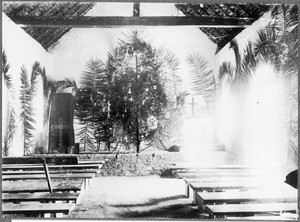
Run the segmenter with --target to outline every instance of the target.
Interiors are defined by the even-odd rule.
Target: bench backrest
[[[5,164],[43,164],[44,158],[46,159],[46,163],[50,165],[71,165],[78,164],[78,157],[76,156],[24,156],[20,157],[3,157],[2,159],[2,163]]]

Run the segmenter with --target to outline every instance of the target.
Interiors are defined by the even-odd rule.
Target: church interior
[[[28,2],[2,1],[2,218],[138,219],[157,220],[187,219],[256,220],[298,220],[298,69],[298,6],[295,2],[290,4],[234,3],[189,3],[133,1],[85,2],[56,1]]]

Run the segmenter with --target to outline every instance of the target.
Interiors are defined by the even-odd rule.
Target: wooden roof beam
[[[189,26],[202,27],[225,28],[244,28],[250,25],[255,20],[247,18],[206,17],[195,16],[181,17],[168,17],[164,16],[160,17],[93,17],[89,16],[74,18],[60,18],[38,17],[18,16],[14,16],[10,18],[16,23],[23,26],[37,27],[58,28],[86,28],[109,27],[132,26]]]

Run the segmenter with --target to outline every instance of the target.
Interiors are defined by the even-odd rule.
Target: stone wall
[[[179,152],[155,151],[150,152],[143,152],[138,154],[134,153],[128,154],[79,154],[79,159],[101,160],[105,159],[107,160],[103,166],[99,176],[135,176],[154,175],[152,174],[160,175],[164,175],[168,176],[169,174],[168,170],[169,166],[175,163],[182,162],[182,157]]]

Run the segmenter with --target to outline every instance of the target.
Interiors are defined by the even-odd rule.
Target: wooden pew
[[[215,166],[208,166],[202,165],[198,163],[178,163],[168,168],[174,171],[187,171],[206,170],[249,170],[281,170],[281,168],[267,167],[260,167],[243,165],[239,165],[231,164]]]
[[[242,177],[236,176],[220,177],[216,177],[212,176],[214,177],[207,177],[187,178],[183,178],[183,179],[185,183],[185,189],[186,197],[189,198],[190,196],[190,190],[192,190],[192,188],[190,186],[191,183],[198,183],[205,182],[203,183],[212,182],[233,182],[246,181],[244,182],[267,181],[279,182],[283,181],[283,178],[281,177],[276,177],[268,178],[262,176],[254,177],[256,176]]]
[[[106,160],[87,160],[79,159],[78,162],[78,164],[98,164],[102,165]]]
[[[297,203],[297,189],[290,189],[285,191],[280,192],[268,191],[256,191],[256,190],[241,192],[197,192],[197,201],[200,212],[204,210],[206,205],[230,204],[248,203],[250,202],[265,203],[288,202],[292,202]]]
[[[205,206],[205,210],[209,215],[210,218],[222,217],[227,216],[246,215],[265,214],[272,212],[296,212],[297,208],[297,203],[262,203],[258,204],[234,204],[212,205],[207,205]]]
[[[63,179],[67,178],[72,179],[91,179],[93,178],[95,174],[93,173],[71,173],[65,172],[67,173],[57,174],[50,174],[52,180],[53,179]],[[2,177],[2,181],[13,180],[37,180],[44,179],[46,175],[42,174],[20,174],[22,175],[16,174],[18,175],[3,175]]]
[[[55,174],[70,173],[91,173],[96,174],[100,171],[99,170],[89,169],[81,169],[83,170],[77,169],[67,169],[63,170],[49,170],[50,175],[51,174]],[[6,170],[8,171],[2,171],[2,175],[19,175],[38,174],[42,174],[45,172],[40,170],[33,171],[35,170],[23,170],[25,171],[18,170],[10,171]]]
[[[44,180],[28,180],[24,181],[3,181],[2,184],[2,193],[28,193],[45,192],[49,192],[49,189],[46,181]],[[80,192],[83,188],[83,180],[73,180],[69,179],[59,180],[53,179],[52,182],[52,189],[54,193],[59,192]]]
[[[2,214],[24,214],[30,216],[44,216],[44,214],[48,213],[56,215],[56,214],[61,213],[66,214],[66,215],[70,213],[73,208],[75,207],[75,203],[21,203],[17,204],[9,203],[3,203],[2,206]]]
[[[19,193],[15,194],[9,193],[2,193],[2,202],[30,202],[34,201],[47,202],[52,201],[50,202],[57,201],[67,201],[67,202],[71,201],[76,203],[79,196],[79,193],[68,193],[70,192],[62,193],[46,193],[42,192],[40,193],[30,193],[32,194],[26,193]]]
[[[197,200],[197,192],[204,192],[202,191],[211,192],[221,192],[227,190],[239,190],[244,189],[242,190],[257,189],[255,188],[262,189],[266,189],[270,187],[271,186],[275,186],[274,182],[272,181],[259,181],[261,182],[255,181],[217,181],[213,182],[200,182],[190,183],[190,186],[193,191],[193,203],[197,205],[198,205]],[[277,182],[276,187],[284,189],[288,185],[286,185],[282,182],[283,183],[278,183]]]
[[[2,164],[38,164],[42,163],[43,159],[45,159],[47,164],[50,165],[50,164],[57,165],[71,165],[78,164],[78,157],[76,156],[72,156],[68,155],[62,156],[49,155],[49,156],[44,155],[44,156],[37,155],[36,156],[32,156],[12,157],[3,157],[2,160]]]
[[[75,165],[48,165],[48,167],[49,171],[54,170],[73,170],[78,169],[76,170],[91,169],[98,169],[98,171],[101,167],[101,165],[97,164],[79,164]],[[30,170],[43,170],[43,166],[39,165],[30,165],[32,164],[27,165],[9,164],[3,164],[2,166],[2,170],[4,171],[8,171],[19,170],[17,171],[23,170],[21,171]]]
[[[2,172],[3,170],[2,181],[2,188],[3,214],[14,214],[37,215],[42,216],[49,213],[54,217],[58,216],[55,214],[68,213],[72,210],[74,204],[66,203],[58,203],[57,201],[70,202],[70,201],[75,203],[79,201],[79,193],[86,188],[92,178],[98,173],[101,166],[100,162],[91,164],[87,161],[83,164],[79,164],[77,156],[57,156],[35,157],[8,157],[3,159]],[[45,164],[48,160],[49,164]],[[49,186],[49,181],[51,182]]]
[[[63,174],[50,174],[51,179],[78,179],[83,180],[84,186],[83,185],[84,191],[90,183],[95,174],[93,173],[67,173],[67,172]],[[2,181],[7,181],[26,180],[36,180],[45,179],[45,175],[43,174],[25,174],[20,175],[3,175],[2,177]]]
[[[174,172],[175,176],[180,179],[185,178],[191,178],[212,177],[237,177],[235,176],[242,177],[256,177],[260,176],[269,177],[285,177],[286,173],[282,170],[272,170],[268,171],[258,170],[234,170],[236,169],[230,170],[227,169],[223,170],[218,170],[220,169],[215,170],[211,169],[206,169],[208,170],[202,169],[204,170],[194,171],[189,171],[187,172],[183,171],[178,171]]]

